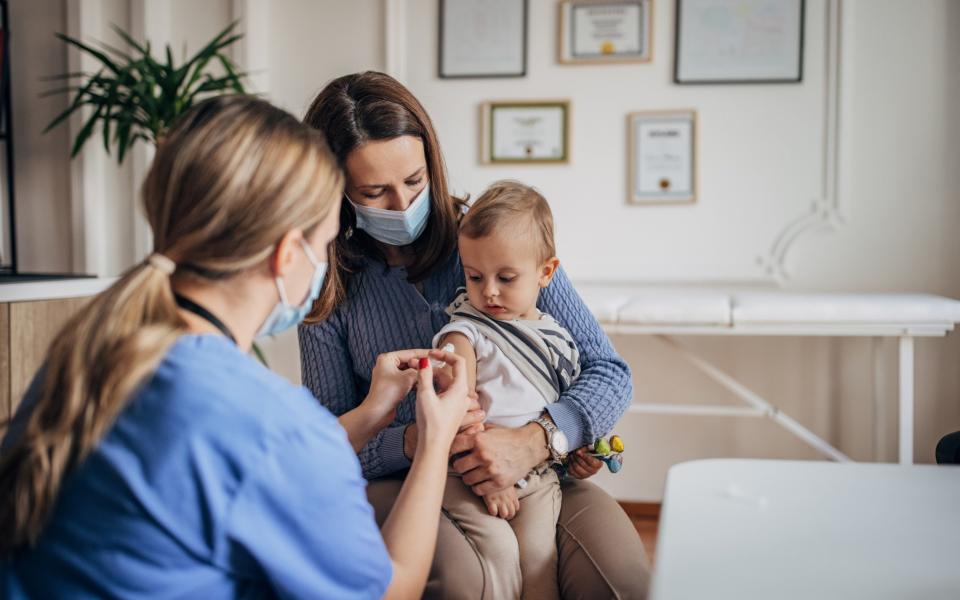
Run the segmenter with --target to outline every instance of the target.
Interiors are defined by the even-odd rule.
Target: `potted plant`
[[[234,22],[215,37],[190,59],[177,67],[169,44],[165,49],[165,60],[161,61],[152,57],[150,42],[139,43],[117,26],[112,27],[129,47],[128,53],[99,41],[103,51],[61,33],[54,34],[61,40],[96,58],[102,64],[95,74],[69,73],[53,78],[77,82],[67,87],[51,91],[44,95],[74,92],[73,101],[44,129],[46,133],[86,106],[93,108],[73,142],[71,157],[76,156],[89,138],[94,134],[96,125],[100,123],[104,149],[111,154],[111,144],[116,145],[116,158],[120,164],[132,146],[140,139],[155,145],[179,116],[200,100],[211,95],[227,93],[245,93],[242,81],[243,77],[224,50],[243,36],[232,32],[238,23]],[[223,73],[215,75],[209,69],[217,64],[222,68]]]
[[[77,155],[100,123],[104,148],[109,156],[112,144],[116,146],[118,163],[122,163],[130,148],[139,140],[155,145],[161,140],[170,126],[197,102],[212,95],[227,93],[246,93],[242,83],[243,76],[224,50],[243,36],[232,32],[238,23],[234,22],[222,31],[186,62],[177,67],[169,44],[165,48],[165,62],[158,61],[152,56],[150,42],[139,43],[117,26],[112,27],[129,47],[129,53],[99,41],[103,51],[61,33],[54,34],[61,40],[96,58],[102,65],[95,74],[70,73],[54,77],[59,80],[80,80],[74,85],[50,91],[44,96],[74,91],[73,101],[44,129],[46,133],[86,106],[93,108],[73,142],[71,158]],[[259,360],[267,366],[266,358],[256,343],[251,348]],[[223,74],[215,75],[209,71],[214,64],[222,67]]]

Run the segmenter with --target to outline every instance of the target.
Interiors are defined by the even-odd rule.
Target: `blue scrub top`
[[[102,442],[65,481],[55,509],[36,547],[0,567],[0,596],[11,598],[247,598],[275,596],[289,598],[372,598],[382,596],[391,578],[391,563],[365,494],[365,483],[357,458],[337,421],[305,388],[293,386],[264,367],[219,335],[184,335],[173,346],[152,377],[130,402]]]

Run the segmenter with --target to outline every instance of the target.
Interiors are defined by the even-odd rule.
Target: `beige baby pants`
[[[561,503],[559,480],[554,470],[544,463],[528,474],[526,488],[516,490],[521,508],[511,521],[490,515],[482,498],[475,495],[469,486],[465,485],[458,474],[451,472],[448,476],[442,506],[476,547],[477,552],[484,557],[485,580],[489,586],[483,596],[498,599],[522,598],[529,599],[546,599],[559,598],[557,566],[558,560],[557,552],[556,529]]]

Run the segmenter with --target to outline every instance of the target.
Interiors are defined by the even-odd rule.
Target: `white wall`
[[[383,0],[356,0],[349,2],[298,0],[275,0],[270,2],[269,23],[269,76],[271,85],[266,95],[269,99],[299,117],[303,116],[312,100],[328,81],[344,74],[369,69],[384,70]]]
[[[809,212],[812,201],[832,191],[825,176],[825,121],[830,94],[828,0],[808,0],[803,83],[782,85],[678,86],[672,83],[674,4],[656,0],[653,62],[647,65],[561,66],[555,63],[556,4],[550,0],[530,0],[528,76],[522,79],[439,80],[436,75],[436,0],[283,1],[239,0],[198,3],[171,1],[173,48],[206,41],[238,12],[237,6],[260,7],[261,20],[250,24],[262,50],[253,59],[266,66],[266,97],[300,116],[324,83],[337,75],[369,68],[393,68],[428,108],[440,134],[454,190],[477,196],[490,181],[503,177],[519,178],[542,188],[555,210],[561,260],[579,280],[747,280],[778,284],[758,262],[789,222]],[[960,222],[960,112],[960,3],[949,0],[847,0],[840,25],[841,58],[836,201],[845,220],[835,228],[800,235],[784,257],[782,287],[793,290],[870,291],[923,291],[960,297],[960,238],[953,231]],[[873,365],[895,367],[895,346],[866,339],[758,339],[688,338],[682,341],[723,367],[856,459],[893,460],[896,446],[895,373],[875,379]],[[770,422],[711,418],[691,419],[629,415],[616,427],[629,444],[623,473],[599,478],[617,497],[640,500],[659,499],[667,467],[684,459],[714,456],[818,457]],[[637,110],[682,107],[698,109],[700,199],[692,206],[646,207],[626,205],[626,113]],[[572,162],[564,166],[495,167],[478,164],[478,106],[488,99],[567,98],[572,100]],[[937,437],[960,426],[960,334],[918,342],[916,456],[930,462]],[[613,341],[633,367],[637,402],[734,402],[653,339],[617,337]],[[21,177],[53,218],[30,220],[32,235],[54,235],[54,244],[28,246],[40,262],[69,265],[69,222],[53,210],[63,189],[63,132],[23,160],[39,164]],[[114,225],[105,228],[117,253],[108,267],[115,272],[132,254],[125,254],[120,199],[134,184],[123,173],[110,175]],[[274,367],[295,380],[298,376],[295,336],[285,336],[268,347]],[[63,55],[54,43],[42,54],[28,54],[25,71],[59,71]],[[101,4],[105,14],[127,14],[128,0],[81,0]],[[886,436],[876,448],[871,433],[875,417],[882,419]],[[58,11],[49,10],[45,27],[59,28]],[[874,395],[888,408],[876,414]],[[53,10],[64,4],[45,0]]]
[[[516,177],[538,187],[553,204],[562,261],[574,278],[600,280],[671,280],[756,279],[765,276],[756,261],[790,220],[807,212],[811,201],[820,194],[824,79],[824,1],[808,2],[803,84],[795,85],[681,86],[672,84],[673,3],[657,2],[654,11],[653,59],[652,63],[601,66],[561,65],[556,62],[557,3],[544,0],[530,1],[528,75],[519,79],[438,80],[436,73],[437,1],[408,0],[407,83],[426,106],[439,130],[454,188],[477,195],[492,180]],[[634,111],[693,107],[698,113],[700,199],[692,206],[627,206],[627,114]],[[568,98],[572,105],[572,158],[569,165],[479,166],[478,116],[480,103],[487,100]],[[603,236],[586,235],[591,231],[605,231]]]

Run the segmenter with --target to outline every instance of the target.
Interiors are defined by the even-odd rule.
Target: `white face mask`
[[[348,201],[354,209],[356,216],[356,227],[366,232],[375,239],[388,245],[401,246],[410,244],[420,236],[427,224],[431,208],[431,199],[429,182],[412,203],[404,211],[382,209],[362,206],[355,203],[345,194]]]

